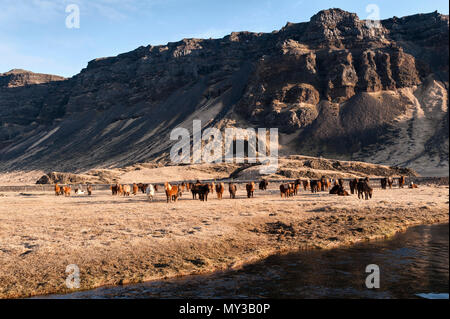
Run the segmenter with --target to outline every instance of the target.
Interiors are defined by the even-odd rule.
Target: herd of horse
[[[56,182],[54,189],[56,197],[57,196],[62,195],[66,196],[70,196],[72,191],[72,187],[69,185],[61,187]],[[93,195],[92,194],[93,189],[91,184],[88,184],[86,188],[86,190],[89,196]],[[82,191],[82,187],[80,186],[75,188],[74,189],[75,194],[84,194],[84,191]]]
[[[331,194],[342,196],[349,196],[356,193],[359,199],[371,199],[373,195],[373,188],[369,186],[369,178],[353,179],[348,182],[350,194],[345,188],[343,179],[333,179],[323,176],[319,179],[298,179],[293,182],[286,183],[282,183],[279,187],[281,197],[288,198],[298,194],[301,188],[305,191],[309,190],[313,193],[328,191]],[[188,182],[184,182],[177,184],[164,183],[164,191],[166,195],[167,202],[175,202],[181,197],[184,192],[191,192],[194,200],[198,198],[201,201],[207,201],[209,194],[216,194],[218,199],[222,199],[225,191],[225,182],[216,183],[212,182],[207,183],[203,183],[198,180],[194,183]],[[158,189],[158,184],[153,184],[133,183],[133,185],[116,183],[110,186],[112,195],[123,196],[137,195],[139,191],[146,195],[152,201]],[[55,194],[58,195],[70,196],[72,190],[71,186],[65,186],[61,187],[55,183]],[[248,199],[254,197],[256,183],[252,181],[246,184],[245,187]],[[382,189],[392,188],[395,180],[391,177],[385,177],[380,180]],[[232,182],[228,182],[228,190],[230,199],[236,199],[237,184]],[[269,182],[263,178],[259,183],[259,189],[263,191],[267,190]],[[406,182],[405,176],[398,177],[398,184],[399,188],[403,188]],[[92,185],[88,183],[87,188],[88,195],[92,195]],[[74,189],[76,194],[84,194],[80,187]],[[417,188],[417,185],[411,182],[408,188]]]

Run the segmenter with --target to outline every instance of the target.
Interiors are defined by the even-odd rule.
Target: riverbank
[[[95,289],[66,294],[38,296],[34,298],[63,299],[149,299],[161,298],[190,299],[266,299],[320,299],[324,298],[343,299],[448,299],[449,265],[449,224],[436,224],[414,226],[389,238],[364,242],[345,247],[325,250],[319,249],[272,255],[255,263],[248,264],[241,269],[214,273],[206,275],[195,275],[120,286],[105,286]],[[364,271],[369,264],[375,264],[379,267],[382,279],[378,289],[368,289],[364,283],[368,274]]]
[[[325,193],[313,194],[304,191],[294,198],[281,199],[276,189],[278,185],[271,185],[271,189],[265,192],[257,191],[254,199],[247,199],[242,188],[238,190],[238,199],[230,200],[227,195],[219,202],[214,194],[206,204],[194,200],[187,194],[176,204],[166,204],[162,193],[158,193],[157,200],[151,204],[143,194],[128,198],[112,197],[107,191],[95,192],[93,197],[82,196],[69,198],[57,197],[50,193],[6,193],[1,197],[0,224],[0,297],[6,298],[25,297],[44,294],[74,292],[65,285],[67,264],[76,264],[80,270],[80,291],[106,285],[118,285],[192,274],[208,273],[216,270],[233,269],[276,253],[315,248],[332,248],[392,235],[414,225],[440,223],[449,223],[449,186],[422,186],[418,189],[375,190],[374,198],[368,201],[358,200],[357,196],[339,197]]]

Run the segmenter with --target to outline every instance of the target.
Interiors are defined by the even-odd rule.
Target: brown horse
[[[229,187],[230,199],[234,199],[236,198],[237,186],[235,184],[231,183],[229,183]]]
[[[349,196],[348,192],[343,188],[345,187],[340,185],[336,183],[335,184],[331,189],[329,192],[331,194],[335,194],[339,196]]]
[[[289,196],[294,196],[296,194],[295,189],[295,183],[291,183],[293,182],[287,184],[289,184],[289,193],[288,191]]]
[[[294,189],[293,187],[294,195],[297,195],[300,190],[300,183],[294,183]]]
[[[144,194],[146,193],[146,190],[149,185],[148,184],[138,183],[137,185],[139,190]]]
[[[138,185],[134,183],[133,184],[132,189],[132,193],[133,195],[137,195],[137,193],[139,189]]]
[[[387,187],[387,178],[385,177],[386,178],[381,178],[380,183],[381,183],[381,187],[382,189],[386,189]]]
[[[64,196],[70,196],[71,194],[71,187],[69,186],[64,186],[63,188]]]
[[[392,177],[388,177],[387,179],[387,183],[389,188],[392,189],[393,182],[393,178]]]
[[[320,182],[316,180],[312,180],[311,182],[310,180],[310,184],[311,192],[313,193],[317,193],[320,189]]]
[[[207,201],[208,195],[210,191],[210,187],[209,184],[196,184],[195,188],[196,186],[197,188],[200,201]]]
[[[61,189],[57,183],[56,183],[54,188],[55,192],[55,195],[58,196],[60,195]]]
[[[399,188],[403,188],[405,184],[406,180],[404,176],[400,176],[399,181]]]
[[[197,194],[199,194],[199,186],[203,184],[199,183],[201,182],[199,181],[198,180],[196,184],[192,184],[190,187],[190,188],[192,195],[192,200],[197,199]],[[209,187],[208,188],[209,190]]]
[[[365,180],[360,180],[357,185],[358,199],[363,199],[367,200],[370,198],[372,198],[373,193],[373,189],[369,186],[367,181]]]
[[[165,182],[164,186],[167,199],[167,203],[171,202],[173,200],[176,202],[178,198],[179,192],[178,186],[174,185],[173,186],[167,182]]]
[[[409,187],[409,188],[413,189],[418,188],[417,184],[413,183],[415,182],[410,182]]]
[[[268,184],[269,184],[267,180],[263,179],[259,184],[259,189],[262,190],[267,190]]]
[[[356,189],[357,189],[358,179],[355,178],[355,179],[349,181],[349,185],[351,193],[352,194],[354,194]]]
[[[213,193],[214,195],[215,184],[213,181],[212,183],[208,184],[209,189],[212,195]]]
[[[283,197],[283,195],[286,199],[289,195],[290,196],[291,189],[291,185],[289,184],[281,184],[279,188],[280,188],[280,196]]]
[[[327,178],[324,176],[322,176],[319,182],[320,182],[320,186],[319,187],[321,191],[327,191],[330,183],[328,178]]]
[[[305,192],[310,186],[310,181],[308,180],[303,180],[303,186]]]
[[[121,195],[126,196],[130,196],[131,190],[131,189],[130,185],[124,184],[126,185],[122,185],[122,191]]]
[[[255,183],[253,182],[246,184],[247,197],[249,198],[254,197]]]
[[[335,194],[337,195],[339,191],[342,187],[340,185],[336,184],[330,189],[329,194]]]
[[[193,199],[196,199],[198,194],[200,200],[203,201],[207,201],[208,195],[210,191],[210,184],[202,184],[198,179],[196,183],[191,185],[190,188],[190,189],[192,193]]]
[[[118,193],[118,188],[119,188],[117,184],[113,185],[110,186],[110,187],[112,194],[113,195],[117,195]]]
[[[216,188],[217,197],[218,199],[222,199],[222,197],[224,192],[225,186],[224,188],[224,183],[218,183],[215,188]]]

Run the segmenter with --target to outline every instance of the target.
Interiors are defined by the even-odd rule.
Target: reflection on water
[[[444,225],[426,226],[415,227],[388,240],[366,243],[347,248],[324,251],[309,251],[280,256],[272,256],[261,262],[247,266],[241,270],[204,276],[194,276],[135,285],[116,287],[105,287],[89,291],[49,297],[54,298],[420,298],[448,297],[449,285],[449,224]],[[366,276],[365,269],[368,264],[377,264],[380,269],[380,289],[367,289],[365,285]]]

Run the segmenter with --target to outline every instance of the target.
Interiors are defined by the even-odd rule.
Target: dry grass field
[[[133,283],[181,275],[204,273],[237,267],[272,254],[311,248],[329,248],[392,235],[413,225],[448,222],[449,186],[422,185],[417,189],[397,189],[387,190],[375,189],[373,200],[358,200],[357,196],[341,197],[323,192],[316,194],[304,191],[292,198],[280,198],[277,184],[271,183],[268,191],[256,191],[254,199],[245,198],[245,185],[239,185],[237,200],[229,199],[227,188],[223,200],[217,200],[216,194],[210,196],[208,202],[194,201],[188,192],[176,203],[166,203],[164,194],[160,191],[154,202],[149,202],[144,194],[128,197],[111,196],[109,191],[97,191],[91,196],[56,197],[51,193],[19,193],[7,192],[0,195],[0,297],[24,297],[43,294],[70,292],[65,284],[67,264],[75,264],[80,268],[81,290],[107,285]]]

